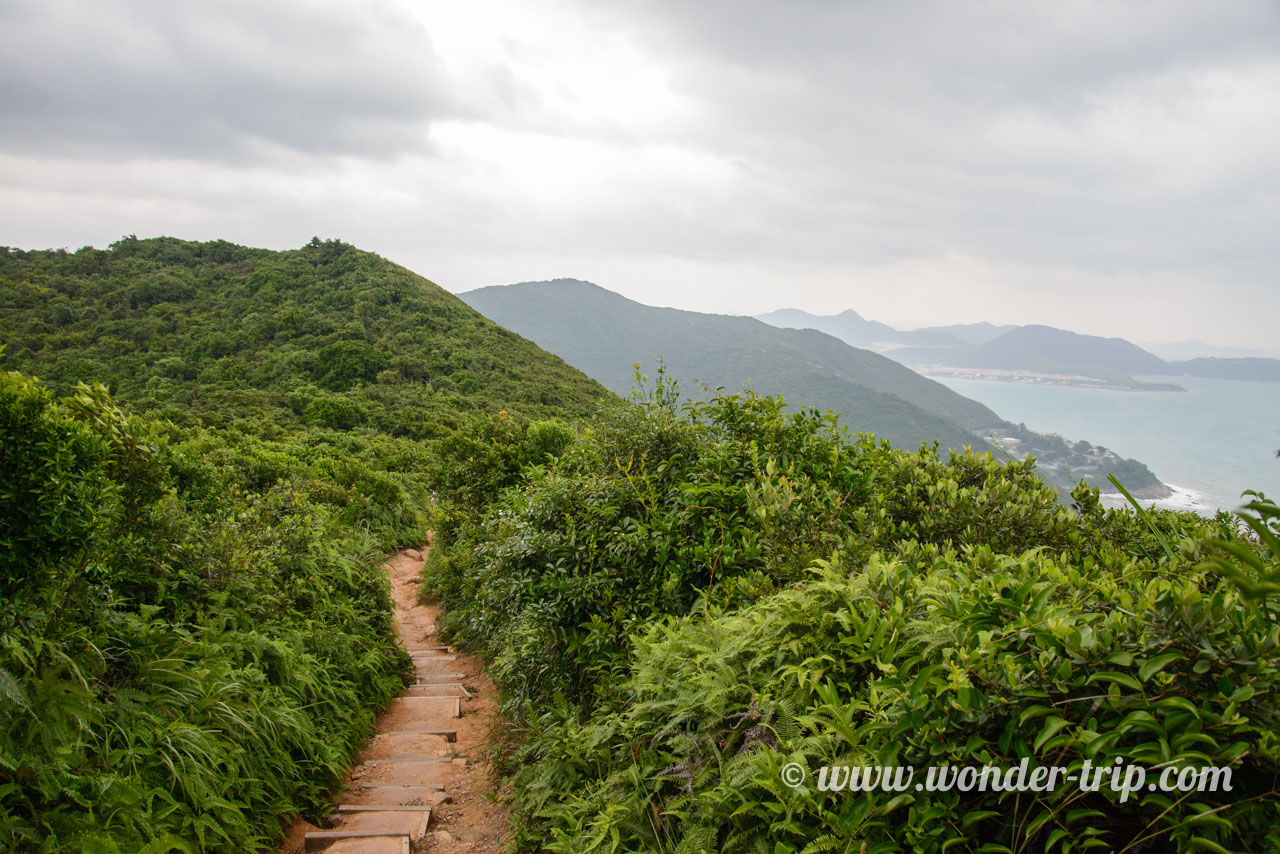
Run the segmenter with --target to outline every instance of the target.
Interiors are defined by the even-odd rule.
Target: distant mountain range
[[[1137,342],[1140,346],[1167,361],[1185,361],[1201,358],[1269,358],[1268,353],[1262,349],[1218,346],[1195,340],[1161,343]]]
[[[653,375],[660,357],[685,394],[696,395],[698,382],[735,391],[749,385],[761,394],[782,394],[790,401],[838,411],[852,430],[872,433],[907,448],[936,440],[949,449],[983,444],[980,431],[997,428],[1005,422],[987,407],[876,353],[851,347],[833,336],[818,331],[781,329],[748,317],[705,314],[643,305],[587,282],[565,279],[484,288],[459,295],[470,307],[554,353],[615,392],[626,395],[632,387],[636,362]]]
[[[1250,357],[1240,358],[1197,358],[1184,361],[1167,361],[1125,339],[1084,335],[1043,325],[999,326],[983,323],[900,331],[881,323],[869,321],[850,310],[834,316],[813,315],[793,308],[761,315],[759,319],[783,327],[822,329],[853,345],[873,347],[893,359],[917,368],[947,368],[971,371],[1012,372],[1039,375],[1041,379],[1065,383],[1094,384],[1145,390],[1180,390],[1175,384],[1137,381],[1134,376],[1193,376],[1229,379],[1280,381],[1280,359]]]
[[[914,333],[925,332],[933,332],[947,334],[959,339],[965,344],[972,346],[982,345],[1016,328],[1012,325],[994,325],[986,321],[968,324],[957,324],[935,327],[928,327],[914,331]]]
[[[1118,473],[1131,488],[1158,496],[1163,487],[1142,463],[1122,459],[1105,449],[1034,432],[1007,422],[986,407],[877,353],[855,347],[819,330],[779,328],[749,317],[706,314],[643,305],[587,282],[562,279],[484,288],[459,295],[469,306],[554,354],[621,395],[632,389],[637,362],[652,376],[661,359],[685,396],[697,397],[699,383],[734,391],[749,386],[761,394],[781,394],[789,403],[836,411],[851,430],[871,433],[908,449],[935,440],[944,448],[994,448],[1019,458],[1033,453],[1045,478],[1068,490],[1082,477],[1108,491],[1107,472]],[[977,325],[938,333],[929,341],[952,340],[958,348],[1001,331],[996,327]],[[859,329],[861,317],[851,311],[838,317],[846,330]],[[882,325],[872,325],[869,334],[884,335]]]
[[[889,349],[888,345],[911,345],[925,347],[960,347],[973,342],[964,335],[945,330],[926,329],[911,331],[900,331],[880,322],[866,320],[855,311],[847,310],[834,316],[818,316],[796,309],[782,309],[756,318],[775,327],[799,329],[816,329],[836,337],[855,347],[879,350]]]

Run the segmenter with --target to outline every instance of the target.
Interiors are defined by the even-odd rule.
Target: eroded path
[[[291,829],[280,854],[321,851],[331,854],[408,854],[414,852],[496,854],[502,849],[510,815],[495,797],[485,762],[490,726],[495,714],[494,688],[484,676],[481,660],[441,645],[436,638],[437,607],[417,604],[417,587],[424,556],[412,549],[396,555],[385,564],[392,584],[399,641],[414,659],[417,681],[380,717],[376,735],[366,744],[348,778],[331,826],[321,828],[299,821]]]

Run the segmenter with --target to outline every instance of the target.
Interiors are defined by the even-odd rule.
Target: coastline
[[[1135,392],[1186,392],[1185,388],[1172,383],[1158,382],[1146,382],[1135,379],[1128,383],[1124,383],[1083,375],[994,368],[971,368],[940,365],[910,365],[911,369],[931,379],[952,379],[1009,382],[1033,385],[1067,387]]]
[[[1213,516],[1221,509],[1205,495],[1193,489],[1175,484],[1165,484],[1160,485],[1167,491],[1166,495],[1154,496],[1143,494],[1151,491],[1155,487],[1133,492],[1142,507],[1193,512],[1203,516]],[[1111,509],[1129,507],[1128,501],[1118,492],[1105,492],[1100,495],[1101,506]]]
[[[1058,387],[1021,383],[952,379],[941,381],[959,393],[981,402],[1006,418],[1027,422],[1028,430],[1053,431],[1099,443],[1123,456],[1141,460],[1174,494],[1164,499],[1141,498],[1142,505],[1185,510],[1212,517],[1219,510],[1234,511],[1250,500],[1241,494],[1246,490],[1258,490],[1273,498],[1280,495],[1280,396],[1275,395],[1275,385],[1262,382],[1184,377],[1188,394],[1124,394],[1102,390]],[[1103,495],[1108,508],[1125,502],[1121,496]]]
[[[1129,489],[1130,493],[1140,501],[1150,501],[1154,503],[1169,500],[1176,500],[1179,494],[1199,495],[1193,491],[1162,482],[1158,482],[1153,485],[1136,489]],[[1124,500],[1122,494],[1108,482],[1098,485],[1103,496],[1116,496],[1122,499],[1121,503],[1127,505],[1128,501]]]

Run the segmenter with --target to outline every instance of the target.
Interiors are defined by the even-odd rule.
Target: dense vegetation
[[[282,818],[303,810],[318,812],[372,725],[373,709],[401,691],[410,663],[391,638],[389,592],[376,540],[339,524],[326,507],[306,499],[289,480],[245,492],[242,472],[200,453],[200,446],[174,447],[160,426],[119,411],[100,388],[57,401],[48,389],[15,373],[0,374],[0,850],[85,852],[246,851],[277,836]]]
[[[190,436],[202,428],[199,453],[233,465],[243,488],[256,490],[293,475],[301,491],[351,524],[369,527],[384,547],[420,544],[425,536],[431,445],[486,413],[505,409],[520,418],[583,417],[615,398],[557,358],[492,323],[440,288],[385,260],[337,241],[314,241],[299,251],[276,252],[214,242],[127,238],[102,251],[88,247],[75,252],[0,249],[0,342],[6,345],[3,366],[42,378],[56,393],[70,394],[78,382],[106,383],[115,400],[134,411],[167,421]]]
[[[380,565],[386,549],[425,541],[434,482],[448,482],[439,447],[461,451],[477,417],[498,412],[511,435],[528,437],[528,461],[559,445],[569,429],[547,416],[577,417],[616,402],[602,387],[413,274],[343,243],[317,241],[295,252],[268,252],[228,244],[127,239],[101,251],[0,251],[0,364],[23,371],[0,374],[0,851],[250,851],[278,838],[282,819],[303,810],[317,819],[381,706],[401,690],[409,663],[391,639],[388,587]],[[491,473],[490,489],[514,482],[519,466]]]
[[[490,496],[490,512],[454,518],[423,574],[428,590],[446,605],[450,638],[484,652],[527,739],[512,765],[526,846],[555,851],[1073,851],[1100,845],[1108,850],[1259,851],[1280,847],[1277,585],[1280,555],[1275,505],[1257,502],[1252,541],[1229,516],[1104,511],[1094,489],[1077,488],[1074,508],[1063,507],[1028,466],[970,454],[907,453],[842,432],[828,415],[786,411],[776,399],[737,394],[685,405],[661,382],[645,404],[617,415]],[[1068,785],[1046,794],[821,792],[812,776],[824,765],[984,765],[1017,766],[1023,758],[1050,765],[1230,765],[1236,787],[1229,793],[1086,793]],[[791,789],[779,777],[788,762],[809,770],[809,784]]]
[[[466,414],[504,408],[532,417],[589,416],[607,393],[582,374],[476,313],[451,294],[402,268],[339,241],[314,241],[300,250],[279,253],[220,242],[197,243],[167,238],[140,240],[127,237],[104,251],[87,247],[76,252],[0,249],[0,340],[8,344],[7,367],[37,375],[64,395],[79,381],[105,383],[120,402],[177,423],[236,428],[269,438],[309,425],[348,430],[360,424],[390,436],[423,439],[443,436],[464,423]]]

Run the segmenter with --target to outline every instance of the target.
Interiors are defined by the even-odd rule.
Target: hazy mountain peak
[[[757,319],[776,327],[817,329],[840,339],[851,346],[881,351],[885,351],[897,346],[915,345],[924,346],[960,346],[962,342],[950,335],[929,330],[903,332],[883,323],[866,319],[855,310],[849,309],[835,315],[816,315],[799,309],[787,308],[757,316]]]

